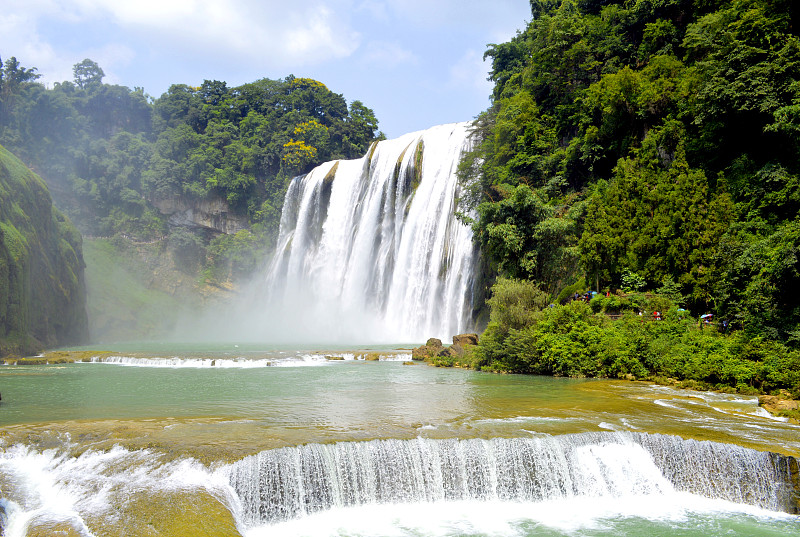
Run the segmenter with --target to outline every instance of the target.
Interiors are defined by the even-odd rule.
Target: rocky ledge
[[[478,334],[471,333],[453,336],[453,342],[451,346],[445,347],[440,339],[434,338],[429,338],[425,345],[412,349],[412,359],[419,361],[429,361],[437,358],[450,358],[455,359],[463,357],[466,353],[469,347],[477,345],[479,340]]]
[[[789,418],[790,423],[798,423],[800,420],[800,401],[791,399],[789,394],[781,394],[780,396],[762,395],[758,397],[758,402],[760,406],[769,412],[774,415]]]

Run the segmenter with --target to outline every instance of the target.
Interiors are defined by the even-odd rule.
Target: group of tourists
[[[573,294],[570,298],[571,301],[583,301],[589,303],[593,297],[597,294],[596,292],[586,291],[583,295],[577,292]]]

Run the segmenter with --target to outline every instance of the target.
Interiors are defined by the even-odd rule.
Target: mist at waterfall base
[[[376,143],[362,159],[327,162],[291,182],[286,193],[275,253],[264,273],[243,287],[233,304],[216,308],[179,326],[175,339],[190,340],[318,344],[419,342],[433,336],[447,341],[455,334],[474,329],[472,321],[474,275],[477,258],[470,227],[456,217],[461,190],[456,173],[462,155],[470,146],[470,124],[460,123],[440,126]]]

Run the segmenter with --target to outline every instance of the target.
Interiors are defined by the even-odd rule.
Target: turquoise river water
[[[792,485],[792,457],[800,455],[800,427],[769,418],[751,397],[683,391],[644,383],[497,375],[404,363],[411,358],[407,351],[376,350],[380,361],[358,359],[361,352],[230,349],[130,352],[124,348],[93,363],[0,367],[0,520],[5,536],[63,535],[102,536],[126,535],[537,536],[624,536],[775,535],[800,536],[800,518],[786,513],[798,505]]]

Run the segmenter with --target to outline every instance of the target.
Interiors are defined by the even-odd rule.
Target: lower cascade
[[[0,533],[6,537],[33,535],[154,535],[153,522],[169,535],[192,535],[212,524],[230,529],[219,534],[253,536],[280,534],[279,526],[306,522],[327,528],[326,516],[353,519],[353,513],[379,512],[382,519],[425,510],[433,520],[439,512],[461,513],[457,504],[468,504],[470,510],[492,509],[490,517],[510,518],[494,511],[514,510],[513,518],[554,510],[575,519],[574,509],[612,505],[655,520],[671,512],[696,511],[711,521],[710,532],[663,533],[669,535],[715,535],[715,520],[728,519],[732,528],[744,520],[729,513],[755,512],[767,521],[752,525],[753,531],[734,535],[760,535],[758,528],[777,528],[775,535],[800,535],[796,517],[800,487],[797,458],[724,444],[642,433],[607,432],[525,438],[380,440],[306,445],[269,450],[227,464],[207,466],[191,458],[177,458],[148,449],[128,450],[118,446],[108,450],[86,449],[71,443],[41,451],[19,444],[0,449]],[[343,535],[387,534],[369,525]],[[491,531],[477,531],[469,535],[496,535]],[[424,531],[393,535],[429,535]],[[613,524],[605,535],[616,535]],[[542,535],[523,531],[518,535]],[[466,534],[458,530],[445,535]]]
[[[268,274],[270,304],[280,310],[289,333],[301,326],[299,335],[316,340],[362,340],[375,334],[391,342],[424,340],[433,335],[444,339],[472,328],[472,290],[476,257],[470,227],[457,218],[460,189],[456,173],[462,154],[470,148],[470,130],[468,122],[441,126],[376,143],[361,160],[327,162],[292,181],[285,197],[276,254]]]
[[[248,527],[311,515],[328,509],[360,505],[472,500],[492,500],[527,502],[580,498],[658,496],[680,492],[797,514],[798,502],[797,459],[732,445],[681,439],[677,437],[631,433],[585,433],[555,437],[472,440],[448,439],[384,440],[323,445],[316,444],[266,451],[239,461],[228,468],[229,480],[240,501],[240,520]]]

